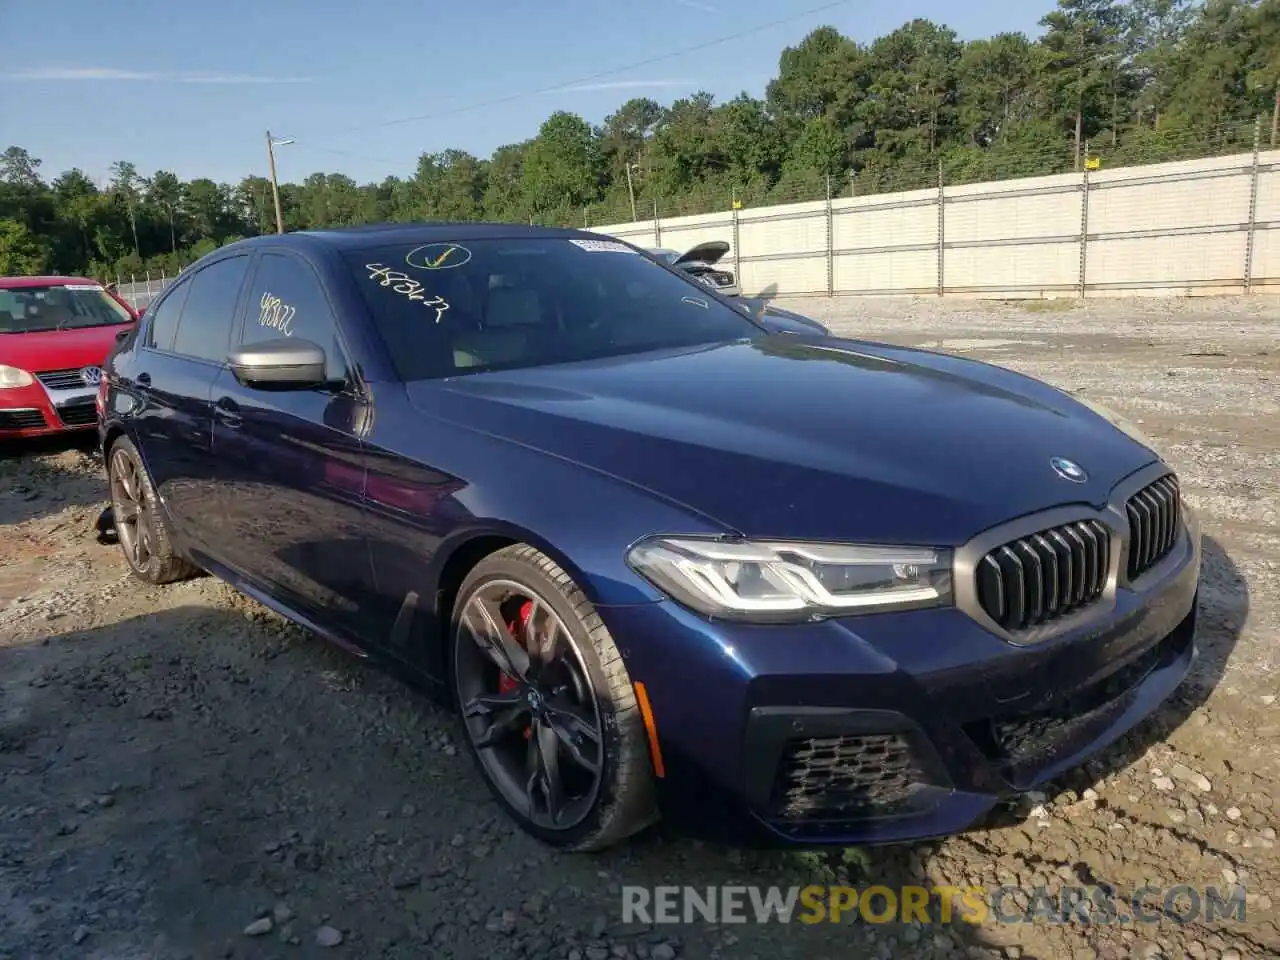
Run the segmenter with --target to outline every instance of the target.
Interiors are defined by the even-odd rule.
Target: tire
[[[159,585],[190,578],[200,571],[176,551],[169,522],[139,453],[128,437],[120,437],[105,451],[116,538],[132,574],[144,582]],[[127,518],[132,515],[137,520],[131,525]]]
[[[479,562],[461,584],[451,617],[450,673],[452,694],[471,756],[495,799],[524,831],[558,849],[576,852],[598,851],[614,845],[658,821],[653,771],[645,725],[626,666],[606,626],[577,585],[554,561],[531,546],[520,544],[501,549]],[[556,616],[564,630],[552,632],[563,638],[564,661],[580,670],[584,688],[579,701],[585,713],[587,696],[593,703],[599,731],[598,770],[594,794],[578,801],[583,812],[579,820],[562,828],[537,822],[507,796],[488,763],[477,743],[466,707],[475,700],[466,689],[476,679],[465,672],[480,648],[463,620],[473,599],[495,590],[506,590],[513,584]],[[531,756],[537,749],[537,726],[527,752]],[[532,608],[542,614],[545,623],[551,619],[541,607]],[[565,746],[554,743],[563,758]]]

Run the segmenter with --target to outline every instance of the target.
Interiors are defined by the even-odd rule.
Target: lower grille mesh
[[[918,762],[906,738],[898,734],[872,734],[800,739],[789,742],[782,755],[774,784],[771,806],[774,816],[786,820],[850,820],[896,812],[909,808],[914,794],[928,783],[928,777]]]

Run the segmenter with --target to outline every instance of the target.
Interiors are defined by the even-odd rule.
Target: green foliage
[[[1108,167],[1248,150],[1260,115],[1264,145],[1280,135],[1280,0],[1059,0],[1036,39],[1012,32],[965,43],[947,26],[918,18],[865,45],[823,26],[780,54],[777,74],[760,100],[744,93],[722,103],[703,91],[665,106],[648,98],[629,99],[595,128],[574,113],[555,112],[529,141],[502,146],[486,159],[453,149],[423,154],[409,175],[361,185],[346,175],[319,171],[280,188],[285,227],[290,230],[381,221],[489,219],[579,226],[615,222],[648,217],[729,209],[733,201],[750,206],[938,185],[1071,172],[1091,155]],[[51,270],[105,277],[169,274],[229,242],[276,229],[270,181],[253,175],[232,186],[201,178],[185,182],[166,170],[145,176],[128,160],[112,164],[108,182],[99,185],[75,168],[45,182],[39,158],[14,145],[0,154],[0,273]]]
[[[47,269],[48,251],[39,238],[22,223],[7,219],[0,219],[0,275],[39,275]]]

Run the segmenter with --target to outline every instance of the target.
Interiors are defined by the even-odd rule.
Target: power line
[[[359,125],[327,132],[322,136],[338,136],[348,133],[422,121],[495,106],[550,93],[669,60],[734,41],[829,10],[850,4],[854,0],[834,0],[806,10],[731,34],[625,65],[547,87],[424,114]]]

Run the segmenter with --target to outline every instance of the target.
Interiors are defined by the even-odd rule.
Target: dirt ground
[[[553,855],[508,826],[475,775],[450,718],[393,679],[317,641],[209,577],[156,590],[131,581],[116,548],[96,544],[92,529],[106,492],[94,456],[67,445],[27,445],[0,460],[0,958],[486,958],[727,958],[843,960],[860,957],[1257,958],[1280,955],[1275,831],[1280,814],[1280,690],[1280,302],[1266,300],[1059,302],[1025,306],[966,302],[815,300],[782,304],[828,320],[841,333],[962,353],[1023,371],[1112,406],[1143,425],[1182,474],[1184,488],[1203,518],[1207,554],[1195,675],[1156,718],[1012,820],[938,843],[817,855],[728,850],[654,831],[620,849],[592,857]],[[803,884],[812,882],[1046,887],[1110,884],[1123,896],[1146,885],[1246,890],[1246,918],[1096,925],[1036,921],[1018,924],[623,924],[620,885]]]

